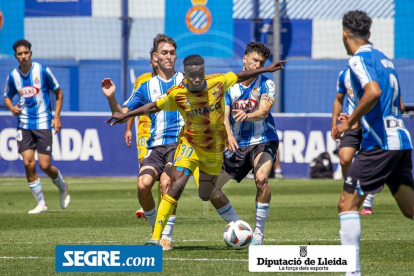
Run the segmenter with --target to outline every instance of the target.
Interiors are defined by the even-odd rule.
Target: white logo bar
[[[305,245],[301,246],[297,245],[266,245],[262,246],[249,246],[249,271],[252,272],[335,272],[353,272],[356,268],[356,247],[352,245],[315,245],[309,246]]]

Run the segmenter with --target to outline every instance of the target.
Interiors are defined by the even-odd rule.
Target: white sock
[[[221,208],[217,209],[216,210],[219,215],[228,223],[232,221],[236,221],[240,219],[239,218],[237,215],[229,202],[228,204]]]
[[[60,171],[58,171],[58,175],[57,178],[53,179],[52,178],[52,182],[53,182],[55,186],[57,186],[60,191],[64,191],[66,188],[65,183],[61,174],[60,175]]]
[[[38,178],[38,179],[32,182],[29,182],[28,184],[34,197],[36,198],[38,206],[39,205],[46,206],[46,205],[42,189],[40,178]]]
[[[368,194],[365,199],[363,203],[363,208],[371,208],[372,210],[373,201],[375,197],[375,194]]]
[[[275,169],[274,172],[277,173],[282,173],[282,169]]]
[[[175,224],[176,218],[176,216],[175,215],[171,215],[162,233],[162,239],[164,238],[168,240],[170,242],[172,242],[172,236]]]
[[[155,208],[151,209],[153,210],[147,211],[144,210],[144,213],[148,221],[152,228],[154,228],[156,220],[157,212]]]
[[[264,233],[264,229],[267,217],[268,217],[270,203],[264,203],[256,202],[256,216],[255,229],[261,230],[260,231],[263,235]]]
[[[358,211],[351,211],[347,212],[343,212],[339,214],[341,228],[339,234],[340,232],[341,245],[356,245],[356,272],[360,272],[360,262],[359,253],[360,249],[361,226],[360,219]]]

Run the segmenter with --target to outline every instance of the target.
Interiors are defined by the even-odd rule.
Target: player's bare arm
[[[231,112],[230,111],[231,107],[226,105],[225,108],[225,115],[224,124],[226,129],[228,140],[228,149],[232,152],[238,149],[239,147],[237,141],[232,132],[229,120],[228,118],[229,118]]]
[[[288,61],[284,60],[282,61],[274,62],[271,64],[269,66],[253,70],[249,70],[243,71],[236,73],[236,74],[238,78],[238,83],[243,82],[251,78],[253,78],[260,74],[265,73],[271,72],[275,72],[279,70],[284,69],[283,63],[288,63],[286,62]]]
[[[55,130],[55,134],[59,132],[61,128],[61,123],[60,114],[62,109],[63,103],[63,93],[60,87],[52,92],[56,95],[55,115],[54,118],[51,124],[51,128],[52,126]]]
[[[233,117],[237,122],[248,121],[255,122],[263,120],[265,120],[268,116],[273,105],[269,103],[269,102],[265,100],[261,100],[259,105],[259,109],[251,113],[246,113],[246,112],[242,110],[236,109],[233,110]]]
[[[134,120],[135,117],[131,117],[127,122],[126,127],[125,134],[124,136],[126,145],[129,147],[131,146],[132,138],[132,132],[131,130]]]
[[[405,112],[405,108],[401,95],[400,98],[400,110],[401,114],[404,114]]]
[[[331,134],[332,139],[335,140],[333,133],[333,129],[337,126],[338,119],[343,108],[343,101],[345,97],[345,94],[339,93],[338,92],[334,101],[332,115]]]
[[[352,115],[347,120],[343,120],[340,124],[333,129],[333,135],[337,140],[343,132],[350,129],[356,123],[361,119],[363,115],[367,114],[376,104],[380,98],[382,93],[380,88],[377,82],[373,81],[366,84],[364,88],[364,94]]]
[[[14,116],[19,116],[22,111],[23,110],[19,108],[19,103],[18,103],[15,105],[12,104],[12,100],[10,98],[6,97],[4,97],[4,101],[7,108],[11,111]]]
[[[102,90],[105,96],[106,96],[111,109],[112,113],[116,112],[120,112],[125,113],[129,111],[129,109],[125,107],[123,108],[120,106],[115,97],[116,86],[115,85],[110,78],[105,78],[101,83]]]
[[[106,123],[110,123],[111,125],[112,126],[118,123],[125,123],[125,120],[131,117],[137,116],[148,115],[161,111],[161,109],[157,107],[156,102],[153,102],[146,104],[143,106],[132,111],[125,113],[118,112],[114,112],[112,116],[106,122]]]

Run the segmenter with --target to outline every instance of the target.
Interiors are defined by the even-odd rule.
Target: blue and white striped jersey
[[[32,67],[29,72],[25,75],[21,72],[19,68],[14,69],[10,74],[7,79],[4,96],[11,99],[16,95],[20,95],[19,107],[22,111],[18,118],[18,128],[29,129],[51,129],[52,115],[51,113],[50,90],[54,91],[59,88],[59,84],[49,68],[35,62],[32,62]]]
[[[411,136],[405,127],[401,118],[400,105],[400,93],[398,77],[393,64],[383,53],[375,49],[370,45],[365,45],[360,47],[354,55],[349,61],[351,85],[355,95],[355,103],[358,104],[364,93],[364,86],[368,83],[373,81],[377,82],[382,92],[380,99],[374,107],[366,114],[362,117],[361,121],[363,128],[363,138],[361,148],[369,150],[377,146],[385,150],[399,150],[412,149]]]
[[[226,105],[231,107],[231,109],[239,109],[243,110],[247,113],[251,113],[259,109],[259,105],[261,100],[268,102],[268,104],[273,105],[275,94],[275,86],[273,81],[262,75],[259,75],[247,88],[240,83],[237,83],[228,90],[225,96]],[[264,120],[256,122],[245,121],[241,122],[235,122],[231,112],[229,119],[233,134],[235,137],[239,146],[242,147],[258,144],[270,141],[278,140],[273,116],[269,113],[268,117]]]
[[[154,146],[165,145],[172,143],[178,142],[178,138],[181,128],[185,124],[183,119],[178,111],[161,111],[157,113],[149,115],[151,122],[150,132],[152,136],[147,140],[148,147]],[[130,97],[123,105],[131,110],[136,109],[148,103],[153,102],[162,97],[167,91],[170,88],[181,83],[183,79],[183,73],[175,73],[170,80],[166,81],[157,76],[155,76],[148,81],[138,86],[136,90],[134,90]]]
[[[346,114],[351,115],[355,109],[355,99],[354,92],[351,86],[350,76],[349,69],[347,68],[339,73],[337,84],[337,92],[341,94],[347,94]]]

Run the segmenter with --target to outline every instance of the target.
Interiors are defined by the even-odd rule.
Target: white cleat
[[[46,206],[41,205],[37,205],[35,208],[29,211],[28,210],[28,214],[37,214],[41,213],[48,212],[48,207]]]
[[[261,245],[263,244],[264,236],[260,231],[256,229],[253,234],[253,239],[251,245]]]
[[[68,189],[68,185],[65,181],[65,190],[61,191],[59,189],[60,199],[60,205],[62,209],[66,209],[68,206],[70,202],[70,197]]]

